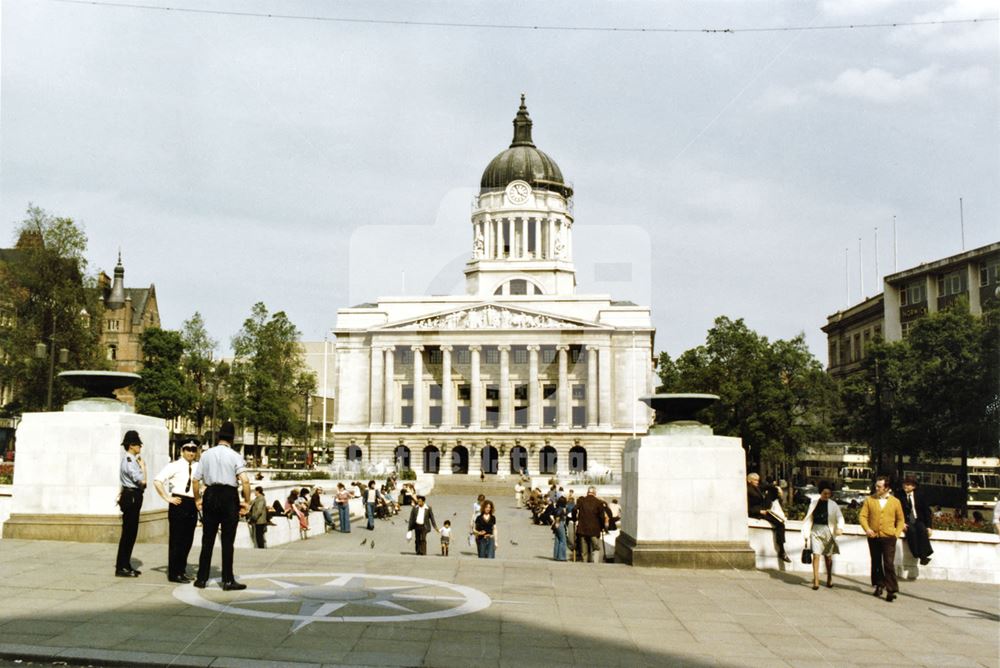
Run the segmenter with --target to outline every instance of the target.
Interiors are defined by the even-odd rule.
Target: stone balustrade
[[[1000,538],[995,534],[935,530],[930,538],[934,553],[930,564],[922,567],[912,555],[902,539],[897,543],[895,563],[899,580],[928,579],[1000,584]],[[811,577],[811,565],[802,564],[799,559],[804,543],[800,521],[789,521],[786,525],[786,551],[793,562],[785,563],[778,560],[770,524],[762,520],[748,519],[750,530],[750,543],[756,554],[757,569],[773,569],[798,573]],[[859,525],[846,525],[843,535],[837,538],[840,553],[833,558],[834,576],[846,576],[861,580],[866,586],[869,582],[870,562],[866,536]],[[825,566],[821,565],[821,578],[825,578]]]

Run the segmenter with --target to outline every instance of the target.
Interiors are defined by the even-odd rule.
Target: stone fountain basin
[[[655,410],[656,415],[655,422],[660,425],[676,422],[696,422],[697,413],[719,400],[719,396],[712,394],[690,393],[665,393],[641,397],[640,400]]]
[[[61,371],[58,376],[71,385],[83,389],[85,393],[85,397],[79,400],[71,401],[65,405],[64,411],[75,412],[132,412],[131,407],[117,400],[114,391],[130,386],[141,378],[138,374],[125,372],[90,370]]]

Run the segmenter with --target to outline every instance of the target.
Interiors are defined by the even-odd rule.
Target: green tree
[[[0,349],[4,354],[0,363],[0,383],[14,389],[15,401],[1,409],[10,414],[43,409],[48,403],[50,368],[56,373],[62,368],[104,368],[106,364],[98,350],[99,330],[103,308],[94,278],[85,275],[87,236],[71,218],[52,216],[39,207],[29,205],[25,218],[16,229],[17,248],[0,265],[0,308],[6,313],[0,320]],[[52,384],[52,406],[56,407],[78,394],[56,378]],[[66,349],[67,362],[57,366],[52,352]],[[44,357],[36,357],[36,346],[41,343],[47,346]]]
[[[746,450],[748,470],[758,470],[764,460],[774,463],[786,463],[794,459],[801,447],[807,443],[828,438],[830,418],[837,395],[821,364],[809,353],[802,334],[790,340],[770,341],[746,326],[742,319],[734,320],[722,315],[707,333],[706,344],[684,352],[675,362],[665,353],[661,355],[659,369],[663,392],[705,392],[719,395],[721,400],[708,409],[705,418],[719,434],[740,437]]]
[[[835,417],[835,427],[840,435],[848,440],[871,445],[871,464],[878,472],[891,470],[887,463],[904,454],[904,444],[900,438],[901,406],[907,399],[904,387],[909,361],[908,344],[904,341],[888,343],[878,339],[868,348],[860,371],[844,380],[840,389],[842,411]]]
[[[216,398],[218,388],[213,361],[213,356],[218,343],[208,335],[204,320],[199,312],[195,312],[192,317],[182,324],[181,336],[184,350],[181,360],[190,394],[191,400],[187,415],[195,424],[197,433],[202,434],[205,422],[211,416],[213,403]]]
[[[841,390],[844,411],[839,424],[847,438],[872,444],[873,465],[882,472],[894,471],[901,476],[904,456],[916,462],[960,458],[962,469],[959,476],[963,486],[967,484],[966,466],[969,456],[996,456],[1000,437],[998,389],[1000,385],[1000,312],[995,308],[982,317],[972,315],[965,300],[960,300],[948,308],[920,319],[915,323],[906,339],[889,343],[877,342],[868,350],[861,371],[844,382]]]
[[[155,328],[150,328],[143,332],[140,339],[143,353],[143,365],[140,373],[141,379],[135,387],[136,410],[141,413],[172,420],[187,413],[193,400],[191,389],[185,378],[181,363],[184,351],[184,345],[180,332]]]
[[[258,445],[260,431],[264,431],[274,436],[280,446],[285,438],[306,439],[306,427],[293,407],[304,386],[311,380],[311,387],[315,388],[315,378],[306,371],[299,338],[300,333],[284,312],[277,312],[270,316],[264,303],[257,303],[240,331],[233,339],[234,360],[228,379],[228,394],[235,417],[254,432],[254,446]]]

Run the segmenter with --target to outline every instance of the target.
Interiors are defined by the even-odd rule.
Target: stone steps
[[[512,496],[515,480],[511,479],[503,481],[487,478],[485,482],[479,480],[478,476],[454,475],[436,475],[432,494],[439,495],[454,495],[469,496],[474,499],[478,494],[483,494],[490,498],[507,495]]]

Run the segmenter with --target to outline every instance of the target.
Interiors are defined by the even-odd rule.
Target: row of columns
[[[586,409],[588,427],[610,427],[611,399],[611,364],[610,347],[587,345]],[[395,426],[396,406],[395,373],[395,345],[382,348],[373,347],[371,361],[371,393],[370,420],[372,425]],[[558,344],[557,415],[557,429],[569,429],[571,420],[571,403],[568,367],[569,344]],[[481,371],[481,344],[468,345],[470,353],[470,428],[481,428],[484,417],[483,410]],[[542,405],[538,373],[540,345],[528,345],[529,362],[528,383],[528,428],[540,428],[542,421]],[[410,345],[413,354],[412,375],[413,399],[413,429],[423,428],[427,412],[423,373],[423,345]],[[442,345],[442,428],[454,428],[457,410],[452,379],[452,345]],[[510,429],[513,410],[510,376],[510,344],[497,345],[500,357],[500,405],[498,429]]]
[[[548,259],[559,258],[568,259],[572,258],[570,227],[567,221],[561,219],[517,218],[487,219],[474,224],[474,239],[483,239],[483,256],[487,259]],[[529,251],[529,227],[533,228],[534,248]],[[510,239],[506,239],[504,232],[505,222],[509,224]],[[509,253],[504,253],[504,245],[511,247]],[[557,248],[557,243],[561,239],[562,248]]]

